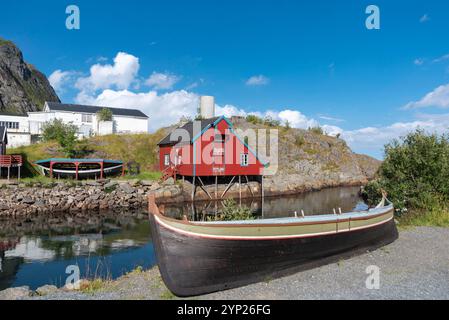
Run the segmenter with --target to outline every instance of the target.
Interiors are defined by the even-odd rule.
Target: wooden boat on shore
[[[35,162],[36,165],[42,170],[42,174],[52,177],[71,177],[76,179],[81,178],[90,178],[94,177],[103,178],[107,175],[114,175],[123,174],[124,166],[122,161],[99,159],[48,159]]]
[[[177,220],[164,216],[164,209],[157,206],[154,195],[149,195],[149,212],[153,241],[159,268],[163,279],[169,290],[178,296],[194,296],[237,287],[286,275],[360,252],[385,245],[396,240],[398,235],[394,220],[394,207],[385,197],[377,207],[367,211],[338,214],[258,220],[223,222],[193,222]]]

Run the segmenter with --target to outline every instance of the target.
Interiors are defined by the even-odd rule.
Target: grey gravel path
[[[449,299],[449,228],[420,227],[407,230],[400,231],[399,239],[394,243],[375,251],[363,254],[352,258],[305,271],[283,278],[226,291],[206,295],[194,299],[235,299],[239,300],[252,299]],[[174,299],[162,282],[157,268],[144,272],[131,274],[109,284],[102,289],[91,294],[58,292],[38,299]],[[380,289],[367,289],[365,282],[368,276],[366,268],[372,265],[378,266],[380,271]]]

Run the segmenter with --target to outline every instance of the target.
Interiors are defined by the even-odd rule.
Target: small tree
[[[394,140],[385,146],[385,160],[380,167],[378,180],[370,183],[365,189],[365,197],[373,204],[381,198],[380,189],[384,189],[388,194],[389,199],[393,201],[397,209],[404,209],[408,208],[417,209],[424,209],[428,210],[440,204],[447,204],[449,201],[449,135],[426,134],[423,130],[417,130],[398,140]]]
[[[77,138],[78,127],[72,124],[66,124],[60,119],[54,119],[54,120],[44,123],[43,128],[43,133],[42,135],[43,141],[56,141],[60,146],[62,150],[68,157],[72,157],[75,149]]]
[[[104,108],[102,109],[96,113],[98,123],[99,122],[112,121],[113,117],[112,111],[111,110],[107,108]]]

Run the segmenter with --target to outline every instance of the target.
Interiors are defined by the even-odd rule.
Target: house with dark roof
[[[29,112],[30,131],[34,133],[40,133],[42,129],[43,124],[54,119],[61,119],[66,123],[70,123],[75,125],[79,128],[78,137],[86,137],[92,135],[123,134],[128,133],[144,133],[148,132],[148,127],[149,117],[141,111],[137,109],[120,108],[116,108],[100,106],[93,106],[74,104],[67,104],[51,102],[46,102],[42,112]],[[104,109],[109,110],[112,118],[106,121],[99,118],[98,113]]]

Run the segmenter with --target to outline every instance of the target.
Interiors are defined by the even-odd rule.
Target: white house
[[[144,133],[148,132],[148,116],[142,112],[134,109],[114,108],[95,106],[91,106],[46,102],[43,111],[39,112],[29,112],[24,116],[0,114],[0,126],[6,126],[8,133],[8,138],[10,147],[14,147],[31,144],[38,140],[42,133],[44,123],[56,119],[60,119],[65,123],[74,125],[78,127],[78,137],[81,138],[93,135],[97,135],[139,133]],[[112,121],[98,121],[96,113],[105,108],[110,110],[112,114]]]
[[[15,147],[25,145],[30,145],[32,142],[32,138],[30,133],[29,126],[28,117],[25,115],[20,115],[0,114],[0,127],[5,127],[8,134],[9,147]]]

